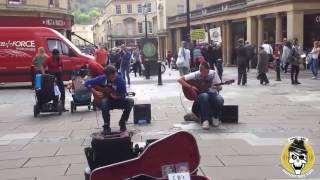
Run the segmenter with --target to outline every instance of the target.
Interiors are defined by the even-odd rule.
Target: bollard
[[[146,79],[150,79],[150,63],[148,59],[146,59],[145,63],[146,67],[145,65],[145,70],[146,72],[145,73]]]
[[[158,61],[158,85],[163,85],[162,82],[162,75],[161,70],[162,62],[160,61]]]

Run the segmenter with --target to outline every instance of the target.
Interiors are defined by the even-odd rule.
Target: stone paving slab
[[[45,157],[31,158],[25,163],[23,167],[35,167],[39,166],[41,167],[45,166],[64,165],[72,163],[77,164],[83,163],[83,164],[87,162],[86,157],[82,154],[78,154],[80,155],[67,155],[63,156]]]
[[[65,174],[66,170],[68,167],[68,165],[61,165],[57,166],[53,166],[39,167],[26,168],[10,169],[0,170],[1,178],[5,178],[2,180],[17,179],[29,178],[42,177],[47,177],[62,176]]]
[[[27,162],[27,159],[25,158],[21,159],[9,160],[0,161],[0,170],[5,169],[13,169],[22,167],[24,164],[25,163]]]
[[[276,179],[288,179],[288,176],[282,172],[282,168],[279,166],[274,166],[264,165],[262,166],[243,166],[221,167],[201,167],[204,172],[205,170],[205,174],[213,179],[222,180],[255,180]],[[313,178],[320,179],[317,177],[320,177],[319,166],[315,166],[314,169],[315,171],[306,179]]]

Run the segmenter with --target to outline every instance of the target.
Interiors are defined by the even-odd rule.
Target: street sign
[[[205,29],[195,29],[191,31],[191,38],[192,42],[194,40],[200,40],[205,39],[205,35],[206,33]]]
[[[221,29],[220,27],[216,27],[218,28],[213,28],[209,30],[210,34],[210,37],[213,42],[217,42],[220,43],[222,42]]]

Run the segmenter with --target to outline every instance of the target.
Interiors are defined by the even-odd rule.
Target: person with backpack
[[[182,45],[179,51],[176,63],[178,69],[181,77],[189,73],[190,71],[190,60],[191,58],[190,51],[191,50],[187,49],[187,42],[183,41],[181,45]]]

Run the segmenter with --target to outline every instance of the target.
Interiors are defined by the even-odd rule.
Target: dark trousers
[[[285,63],[284,71],[286,74],[289,66],[289,63],[287,63],[289,62]]]
[[[102,115],[104,122],[104,127],[110,127],[110,110],[117,109],[122,109],[124,110],[120,119],[119,124],[121,126],[125,126],[125,124],[128,120],[130,113],[134,104],[134,100],[130,98],[111,99],[105,98],[101,100],[100,108],[102,111]]]
[[[292,66],[291,75],[291,79],[292,83],[297,83],[298,81],[298,77],[300,69],[299,71],[299,65],[290,65]]]
[[[238,66],[238,85],[240,85],[242,81],[242,85],[245,85],[247,82],[247,67],[245,66]]]
[[[260,79],[260,84],[264,84],[262,83],[268,84],[269,82],[268,78],[267,77],[266,73],[260,73],[260,77],[259,75]]]
[[[222,82],[223,69],[223,65],[222,62],[220,62],[218,61],[216,65],[219,77]]]
[[[277,81],[281,81],[280,73],[281,69],[280,65],[281,67],[280,63],[280,59],[277,59],[276,62],[276,79]]]
[[[209,92],[204,92],[199,95],[197,100],[195,101],[193,106],[192,108],[192,112],[198,116],[201,120],[201,122],[208,120],[212,123],[211,120],[212,117],[220,119],[219,118],[221,117],[223,105],[224,105],[224,100],[222,96],[217,93]]]
[[[62,102],[62,107],[65,108],[65,88],[63,83],[62,74],[63,73],[59,72],[57,73],[48,73],[50,74],[54,76],[55,76],[57,85],[59,89],[61,94],[60,98],[61,104]]]
[[[141,75],[141,62],[137,62],[133,64],[133,69],[135,76],[136,77],[137,77],[136,73],[138,72],[140,77]]]

